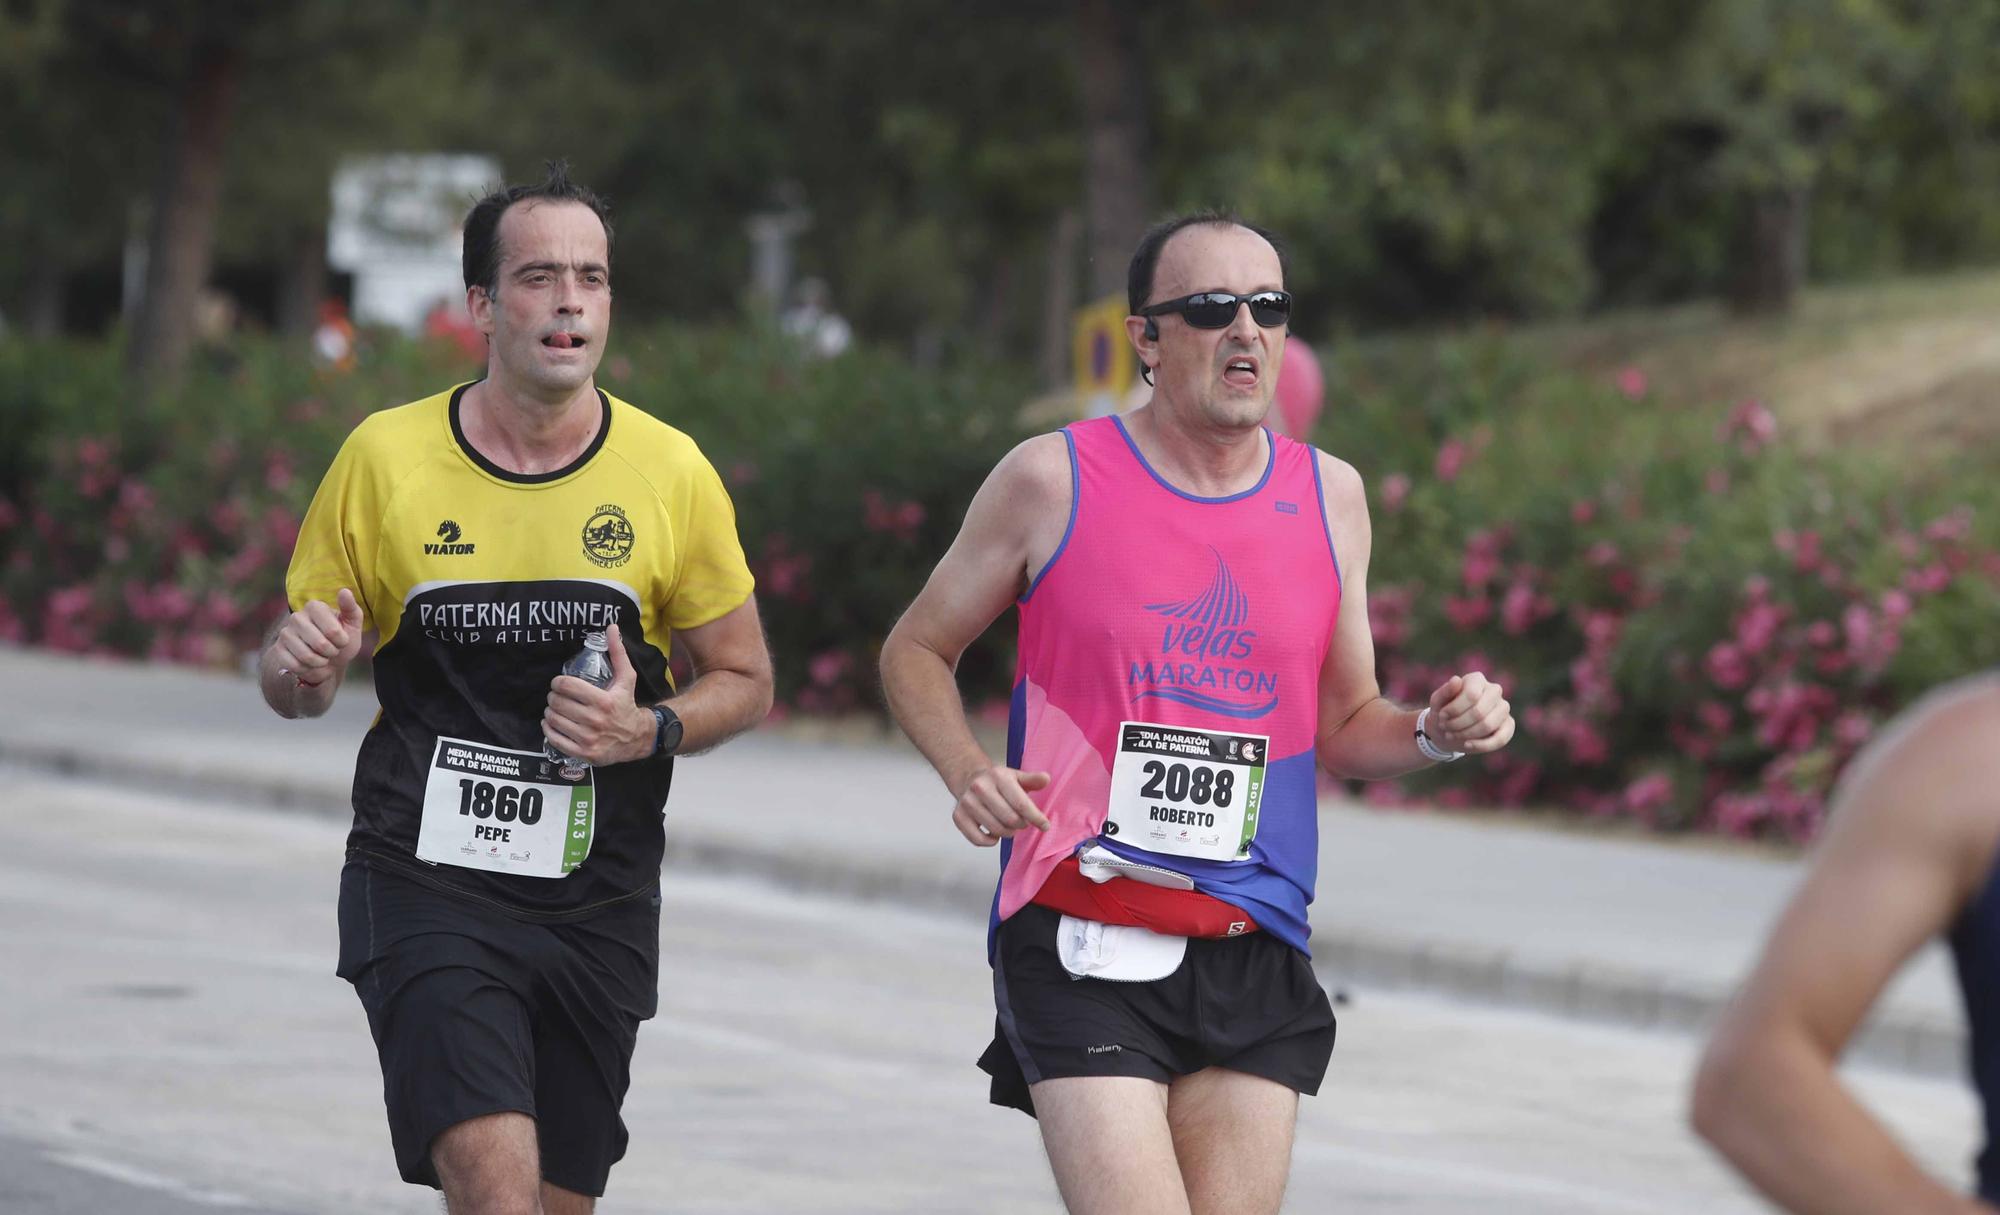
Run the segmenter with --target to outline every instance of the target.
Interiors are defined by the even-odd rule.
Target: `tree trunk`
[[[223,175],[225,137],[242,63],[238,45],[204,38],[191,52],[189,75],[180,96],[175,133],[156,200],[145,291],[128,350],[127,371],[136,396],[143,398],[179,380],[194,340],[196,302],[210,271]]]
[[[51,339],[60,335],[64,325],[66,275],[61,258],[54,253],[55,241],[32,253],[33,265],[30,281],[30,297],[24,322],[27,335],[39,339]]]
[[[327,291],[328,280],[324,230],[316,229],[296,232],[288,244],[287,255],[282,270],[277,307],[278,332],[289,338],[305,338],[311,334],[316,325],[319,306]]]
[[[1038,368],[1044,387],[1053,391],[1067,386],[1071,379],[1072,315],[1079,303],[1076,271],[1082,224],[1080,214],[1073,208],[1066,208],[1058,215],[1051,234]]]
[[[1746,202],[1737,270],[1729,286],[1729,304],[1736,313],[1748,315],[1782,315],[1788,313],[1805,277],[1805,250],[1811,190],[1805,185],[1776,188],[1753,196]]]
[[[1088,285],[1092,299],[1123,291],[1131,254],[1151,219],[1151,195],[1146,163],[1148,98],[1142,50],[1139,41],[1139,6],[1131,0],[1078,0],[1078,48],[1085,127],[1086,248],[1089,261]]]

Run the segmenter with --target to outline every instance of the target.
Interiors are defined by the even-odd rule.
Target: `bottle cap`
[[[592,631],[585,634],[584,645],[588,648],[600,651],[608,651],[608,640],[606,632],[600,631]]]

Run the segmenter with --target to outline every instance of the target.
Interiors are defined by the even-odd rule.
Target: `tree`
[[[1736,208],[1735,268],[1724,289],[1731,306],[1746,314],[1786,312],[1807,274],[1808,222],[1814,193],[1836,148],[1908,84],[1919,63],[1914,32],[1903,12],[1879,0],[1708,0],[1695,14],[1672,77],[1678,87],[1663,95],[1662,131],[1711,147],[1705,170],[1710,182]]]

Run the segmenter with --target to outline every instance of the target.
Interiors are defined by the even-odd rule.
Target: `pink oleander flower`
[[[1704,668],[1710,679],[1717,687],[1727,690],[1743,688],[1749,681],[1751,676],[1750,664],[1736,645],[1726,642],[1721,642],[1712,647],[1704,659]]]
[[[1823,562],[1822,543],[1820,533],[1808,530],[1799,533],[1793,558],[1795,568],[1801,572],[1808,573],[1816,571]]]
[[[135,515],[144,515],[153,510],[156,504],[156,497],[150,487],[135,478],[128,477],[119,486],[118,505],[122,510]]]
[[[1532,762],[1525,762],[1511,767],[1494,785],[1494,796],[1501,805],[1516,806],[1526,802],[1539,785],[1542,773],[1539,765]]]
[[[1629,399],[1636,400],[1646,396],[1648,383],[1645,373],[1636,366],[1627,366],[1618,371],[1615,381],[1618,390]]]
[[[1508,589],[1503,597],[1500,612],[1501,625],[1504,631],[1511,635],[1518,636],[1526,632],[1541,616],[1541,608],[1547,603],[1546,599],[1539,597],[1532,586],[1524,582],[1515,582]]]
[[[1626,786],[1621,796],[1625,812],[1649,823],[1657,816],[1657,812],[1671,804],[1675,790],[1671,777],[1663,772],[1654,771],[1641,776]]]
[[[1408,617],[1414,595],[1405,587],[1385,586],[1372,592],[1368,598],[1369,619],[1371,636],[1379,647],[1388,648],[1398,647],[1407,639],[1409,632]]]
[[[1595,766],[1606,762],[1610,756],[1609,744],[1595,726],[1587,722],[1577,721],[1571,724],[1566,742],[1570,761],[1579,766]]]
[[[1867,742],[1874,732],[1875,724],[1867,714],[1859,710],[1849,710],[1836,719],[1832,728],[1833,737],[1841,746],[1850,750],[1858,749]]]
[[[1391,473],[1384,478],[1380,487],[1382,502],[1385,510],[1392,512],[1400,510],[1406,501],[1411,489],[1411,479],[1402,473]]]
[[[1718,828],[1725,834],[1740,838],[1749,838],[1755,834],[1759,826],[1771,817],[1770,801],[1765,795],[1757,793],[1723,793],[1710,802],[1710,817]]]
[[[1954,543],[1966,541],[1971,533],[1973,514],[1971,506],[1962,504],[1946,514],[1928,523],[1923,529],[1924,537],[1936,543]]]
[[[1773,412],[1760,401],[1750,399],[1742,402],[1731,412],[1719,432],[1718,438],[1726,441],[1733,438],[1743,454],[1753,454],[1770,444],[1776,438],[1777,422]]]
[[[1492,604],[1486,596],[1480,596],[1462,599],[1454,596],[1446,596],[1444,600],[1444,612],[1453,625],[1460,630],[1472,630],[1484,624],[1492,615]]]
[[[267,488],[274,492],[282,492],[291,485],[294,477],[291,461],[287,453],[280,451],[272,451],[266,456],[264,479]]]
[[[1462,470],[1468,456],[1466,445],[1454,437],[1445,441],[1440,447],[1436,457],[1435,474],[1439,481],[1447,483],[1453,482]]]
[[[1947,588],[1952,580],[1952,572],[1944,562],[1937,561],[1919,569],[1908,571],[1901,582],[1904,589],[1914,595],[1935,594]]]
[[[827,650],[813,656],[808,663],[808,673],[813,684],[822,687],[830,687],[839,682],[848,672],[852,664],[852,655],[843,650]]]
[[[1880,609],[1885,619],[1899,622],[1910,615],[1915,605],[1908,595],[1901,591],[1892,589],[1883,593],[1880,600]]]
[[[1501,566],[1497,553],[1476,543],[1469,544],[1462,560],[1461,571],[1462,582],[1468,590],[1480,591],[1491,583]]]
[[[1597,514],[1598,507],[1595,501],[1588,499],[1579,499],[1572,504],[1570,512],[1573,523],[1580,526],[1589,524],[1594,520]]]
[[[1765,653],[1777,636],[1779,630],[1789,613],[1786,609],[1758,597],[1739,612],[1735,619],[1735,641],[1744,653],[1755,656]]]
[[[1839,641],[1840,631],[1832,622],[1824,620],[1815,620],[1805,628],[1804,635],[1808,643],[1819,648],[1831,647]]]

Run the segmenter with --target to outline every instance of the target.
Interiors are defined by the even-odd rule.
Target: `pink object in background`
[[[1274,394],[1279,416],[1277,430],[1306,443],[1324,405],[1324,380],[1318,360],[1306,343],[1295,336],[1286,341]]]

